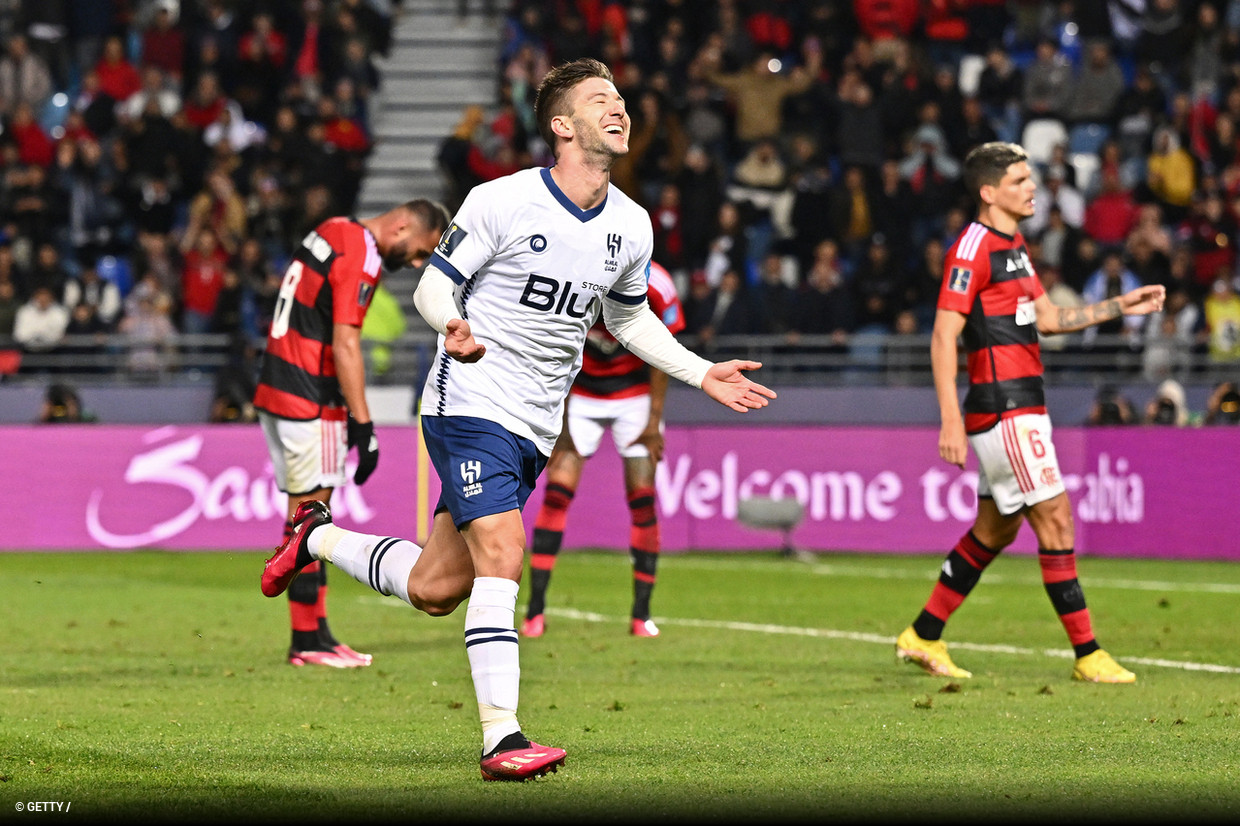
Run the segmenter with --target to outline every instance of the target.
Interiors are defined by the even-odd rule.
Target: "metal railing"
[[[253,353],[260,352],[265,342],[236,342],[231,336],[214,334],[179,334],[158,342],[137,340],[122,334],[66,336],[52,348],[24,349],[11,341],[0,341],[1,380],[9,384],[46,383],[51,378],[76,385],[146,386],[172,384],[209,379],[247,347]]]
[[[10,384],[46,384],[50,378],[80,385],[138,386],[169,385],[210,381],[226,365],[256,371],[265,340],[239,342],[225,335],[178,335],[161,343],[139,342],[117,334],[104,336],[67,336],[54,350],[23,351],[11,342],[0,342],[0,380]],[[691,336],[682,338],[685,344],[711,360],[744,359],[762,362],[762,383],[781,386],[932,386],[928,335],[855,334],[842,341],[830,336],[802,336],[794,341],[778,335],[726,336],[704,343]],[[1042,348],[1047,385],[1159,382],[1164,375],[1147,371],[1144,344],[1121,336],[1099,335],[1088,347],[1078,338],[1069,340],[1060,348]],[[410,385],[420,389],[433,359],[437,341],[433,333],[414,332],[389,345],[363,341],[369,382],[379,385]],[[1173,359],[1170,375],[1182,381],[1205,383],[1240,376],[1240,363],[1216,364],[1202,351],[1179,352]]]

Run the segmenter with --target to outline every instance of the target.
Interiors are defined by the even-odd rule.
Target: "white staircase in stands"
[[[435,160],[440,142],[453,130],[466,104],[479,104],[491,112],[497,101],[502,14],[484,14],[487,4],[503,11],[507,3],[468,0],[468,15],[458,18],[458,0],[402,0],[394,25],[393,41],[388,58],[376,57],[382,83],[372,104],[372,122],[376,144],[368,162],[356,212],[360,216],[376,214],[391,206],[415,197],[443,198],[443,179]]]
[[[392,206],[417,197],[444,199],[444,179],[435,160],[441,141],[451,133],[467,104],[480,104],[490,115],[498,102],[499,57],[502,45],[504,0],[467,0],[467,15],[458,17],[458,0],[403,0],[394,24],[392,45],[387,58],[375,58],[382,82],[372,105],[372,125],[375,141],[354,213],[360,217],[377,214]],[[383,282],[403,308],[408,324],[406,339],[434,336],[414,306],[413,297],[420,272],[407,269],[388,275]],[[397,347],[389,379],[418,373],[416,353]],[[488,5],[498,13],[485,14]]]

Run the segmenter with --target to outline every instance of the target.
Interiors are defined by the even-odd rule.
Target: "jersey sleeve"
[[[496,192],[497,187],[484,184],[472,189],[444,233],[429,260],[459,285],[472,278],[499,249],[498,212],[501,206],[510,203],[501,192]]]
[[[975,255],[973,259],[962,259],[957,254],[955,246],[946,255],[943,267],[943,273],[937,305],[937,309],[950,310],[968,315],[978,294],[989,279],[989,271],[988,258],[985,254]]]
[[[1035,300],[1046,293],[1040,279],[1035,272],[1029,282],[1028,288],[1030,296],[1033,300]]]
[[[368,233],[357,224],[349,224],[336,241],[338,252],[329,274],[329,281],[332,286],[332,314],[333,322],[361,327],[378,285],[381,266],[377,250],[369,239]]]
[[[674,282],[666,271],[656,265],[652,265],[648,287],[648,299],[652,309],[673,334],[681,333],[686,327],[683,309]]]

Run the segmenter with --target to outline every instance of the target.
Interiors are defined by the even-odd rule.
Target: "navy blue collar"
[[[554,180],[549,167],[544,167],[540,171],[543,181],[552,195],[569,213],[584,223],[599,215],[605,207],[607,202],[607,195],[598,206],[587,210],[582,210],[561,190]]]

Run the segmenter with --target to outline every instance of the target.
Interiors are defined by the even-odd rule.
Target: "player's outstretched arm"
[[[744,375],[744,371],[759,369],[762,363],[743,360],[732,360],[725,362],[715,363],[707,372],[702,382],[702,389],[709,397],[738,412],[746,412],[751,409],[757,409],[767,406],[770,399],[776,398],[776,393],[763,385],[754,382]]]
[[[1126,315],[1145,315],[1162,309],[1166,293],[1163,285],[1147,285],[1132,290],[1122,295],[1082,307],[1058,307],[1043,293],[1035,302],[1039,332],[1049,334],[1073,332]]]
[[[679,380],[701,388],[712,398],[738,412],[764,407],[776,395],[773,391],[744,377],[743,371],[760,368],[759,362],[736,360],[713,364],[684,347],[651,310],[646,302],[629,306],[617,301],[604,299],[603,317],[608,329],[625,347],[652,366]]]

